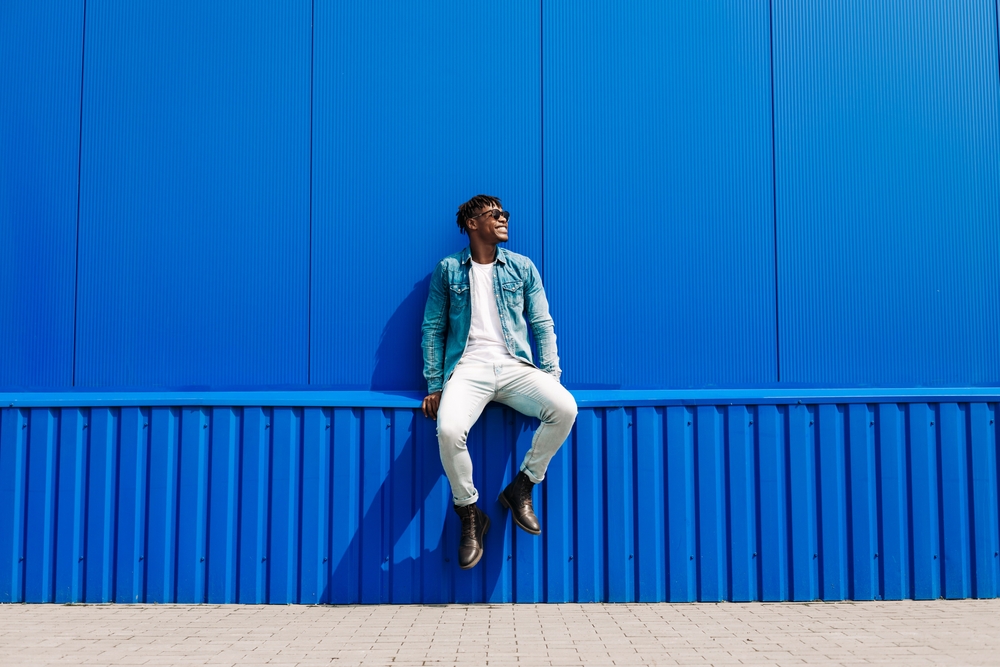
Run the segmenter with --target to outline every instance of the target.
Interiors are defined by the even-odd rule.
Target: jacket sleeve
[[[436,266],[431,278],[422,327],[422,335],[423,373],[428,385],[428,394],[442,390],[443,385],[444,359],[448,321],[449,297],[445,281],[445,265],[443,261]]]
[[[549,308],[540,276],[534,264],[529,259],[529,274],[525,285],[526,307],[526,313],[538,347],[538,354],[539,368],[559,379],[561,375],[553,321],[549,313]]]

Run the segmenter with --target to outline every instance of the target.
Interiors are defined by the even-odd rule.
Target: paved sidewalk
[[[1000,600],[929,601],[923,602],[688,604],[615,604],[391,606],[254,606],[0,605],[0,662],[4,667],[46,665],[277,665],[307,667],[325,665],[741,665],[993,665],[1000,665]]]

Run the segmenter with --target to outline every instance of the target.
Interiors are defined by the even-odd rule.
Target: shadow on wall
[[[482,561],[469,571],[457,567],[457,547],[460,536],[460,522],[452,506],[450,487],[442,472],[437,447],[434,423],[416,411],[348,410],[333,413],[335,434],[341,424],[361,420],[362,450],[332,445],[332,508],[330,544],[330,578],[322,593],[303,590],[303,601],[336,604],[488,602],[535,601],[541,597],[541,539],[533,536],[516,535],[508,513],[495,500],[502,488],[513,478],[516,468],[528,447],[537,422],[497,405],[491,405],[469,435],[469,449],[473,459],[475,483],[480,492],[480,506],[492,520]],[[360,479],[360,489],[349,483],[338,485],[333,480]],[[524,571],[523,580],[514,584],[514,570],[519,565]]]
[[[421,327],[431,276],[429,272],[424,278],[415,283],[410,293],[397,308],[388,321],[383,329],[375,355],[375,366],[371,379],[371,390],[382,391],[426,391],[426,383],[423,377],[423,366],[421,344]]]

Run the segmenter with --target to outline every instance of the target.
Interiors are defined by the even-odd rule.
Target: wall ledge
[[[183,406],[336,407],[406,409],[419,409],[423,396],[422,392],[402,392],[307,390],[259,390],[255,391],[124,391],[102,392],[80,391],[46,392],[0,392],[0,408],[69,407]],[[580,407],[638,407],[679,405],[838,404],[879,403],[1000,402],[1000,387],[865,388],[791,389],[769,388],[677,390],[571,390]]]

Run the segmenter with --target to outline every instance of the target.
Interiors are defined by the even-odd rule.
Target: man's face
[[[477,215],[467,220],[467,227],[471,237],[474,233],[481,242],[492,245],[508,241],[509,237],[508,225],[509,215],[505,212],[501,215],[494,214],[493,211],[502,212],[502,208],[494,205],[478,210]]]

